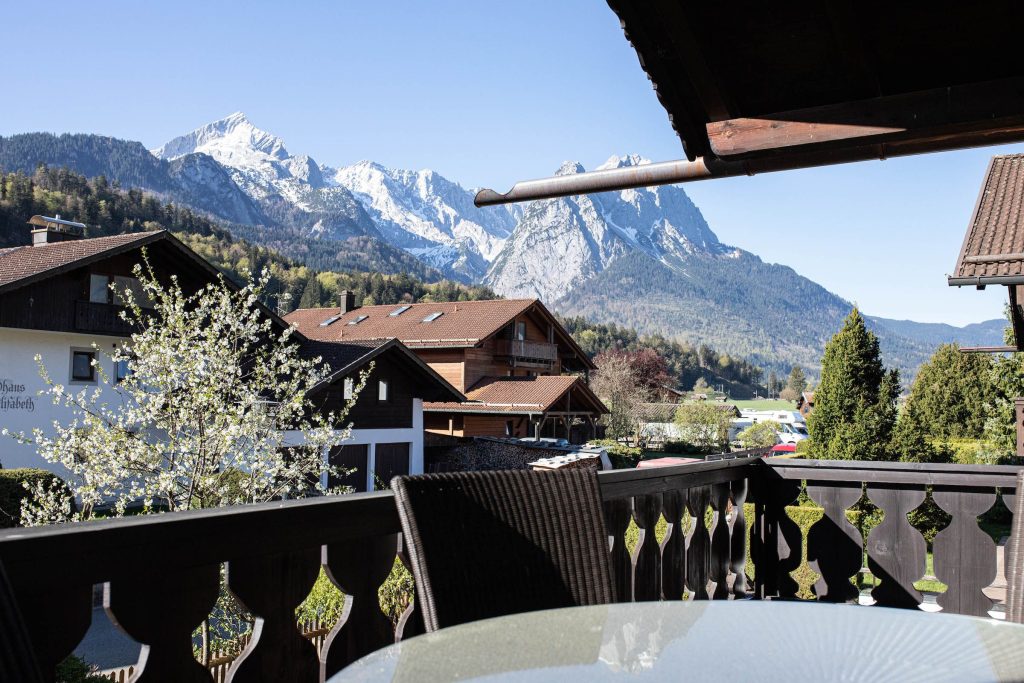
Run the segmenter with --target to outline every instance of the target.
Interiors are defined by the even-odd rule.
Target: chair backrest
[[[538,472],[526,470],[446,473],[396,477],[392,484],[416,584],[416,608],[421,611],[427,631],[481,619],[543,609],[614,602],[606,534],[596,471],[585,469]]]
[[[1004,562],[1007,585],[1006,620],[1017,623],[1024,623],[1024,469],[1018,474],[1016,491],[1012,510],[1013,516],[1011,533],[1004,550]]]
[[[29,636],[2,563],[0,563],[0,681],[19,681],[27,683],[42,683],[43,677],[34,653]]]

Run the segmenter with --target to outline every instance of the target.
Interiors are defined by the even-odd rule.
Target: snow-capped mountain
[[[483,278],[490,264],[501,250],[516,224],[516,218],[521,212],[518,208],[498,207],[478,208],[474,206],[472,193],[431,170],[411,171],[390,169],[369,161],[362,162],[335,170],[329,176],[330,180],[350,190],[373,218],[384,238],[394,245],[404,249],[436,268],[464,280],[475,282]]]
[[[308,155],[291,155],[281,139],[257,127],[239,112],[169,141],[151,152],[158,158],[171,161],[193,154],[207,155],[226,168],[234,183],[252,199],[260,204],[271,219],[299,228],[312,236],[324,236],[339,239],[355,236],[380,237],[375,224],[346,188],[339,186],[328,186],[319,165]]]
[[[734,257],[738,250],[720,243],[697,208],[680,187],[662,186],[536,201],[527,205],[513,233],[492,266],[484,282],[501,294],[512,297],[536,297],[555,302],[603,271],[620,257],[635,253],[642,253],[685,276],[685,257],[697,253],[716,256]],[[601,170],[646,164],[650,162],[633,155],[611,158],[597,169]],[[557,175],[583,173],[584,169],[578,162],[567,162],[558,170]],[[541,254],[560,254],[558,259],[540,258]]]

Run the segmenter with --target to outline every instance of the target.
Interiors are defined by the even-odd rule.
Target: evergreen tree
[[[897,371],[886,372],[881,362],[878,338],[867,327],[858,309],[854,308],[844,322],[843,328],[827,343],[823,359],[821,379],[815,395],[815,407],[808,420],[811,442],[811,453],[816,457],[831,459],[887,460],[892,457],[890,442],[896,419],[896,403],[899,393],[899,377]]]
[[[786,388],[791,391],[794,398],[799,396],[807,389],[807,381],[803,370],[798,364],[791,369],[787,382]]]
[[[769,373],[767,383],[767,388],[770,398],[774,395],[778,394],[779,390],[779,381],[775,371],[771,370]]]
[[[1024,353],[1012,353],[1004,356],[999,356],[991,361],[991,370],[989,374],[990,388],[986,405],[987,415],[984,432],[984,437],[997,451],[993,454],[999,459],[1014,455],[1016,451],[1016,433],[1015,398],[1024,396]],[[1007,343],[1011,344],[1014,340],[1012,328],[1007,326],[1004,336]]]
[[[318,278],[315,276],[310,277],[300,298],[298,308],[317,308],[322,305],[323,295],[322,288]]]
[[[992,359],[985,354],[963,354],[956,343],[941,345],[927,362],[922,365],[915,379],[908,401],[908,406],[912,405],[918,422],[926,435],[943,439],[956,438],[981,438],[985,427],[985,415],[984,404],[989,399]]]

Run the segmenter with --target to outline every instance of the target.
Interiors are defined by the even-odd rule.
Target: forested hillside
[[[745,398],[757,391],[764,391],[761,386],[763,370],[746,360],[719,352],[704,344],[694,346],[687,343],[670,340],[660,335],[640,335],[633,329],[612,324],[593,323],[582,317],[561,318],[562,322],[585,351],[592,357],[604,352],[615,350],[634,351],[650,347],[665,359],[669,374],[678,388],[691,389],[700,377],[716,389],[720,386],[733,398]]]
[[[27,245],[29,238],[28,218],[35,214],[53,215],[59,213],[66,218],[87,224],[87,237],[159,229],[170,230],[226,273],[237,279],[246,271],[257,272],[267,267],[271,274],[269,305],[278,306],[282,294],[287,294],[292,308],[302,303],[309,306],[331,305],[337,301],[337,292],[342,289],[354,290],[359,301],[368,304],[425,301],[442,301],[493,298],[495,293],[484,287],[473,287],[445,280],[427,283],[408,274],[388,275],[368,272],[320,270],[282,256],[274,250],[237,238],[217,223],[188,208],[162,202],[153,194],[134,189],[122,190],[112,186],[103,175],[91,180],[69,170],[40,167],[30,176],[20,173],[0,173],[0,247]]]

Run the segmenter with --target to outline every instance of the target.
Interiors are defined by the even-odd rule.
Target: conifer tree
[[[298,308],[319,308],[322,304],[322,288],[318,278],[315,276],[310,277],[300,298]]]
[[[899,377],[897,371],[886,372],[881,361],[878,339],[867,327],[858,309],[854,308],[847,317],[842,328],[827,344],[822,364],[821,380],[815,394],[815,407],[808,420],[811,442],[811,453],[816,457],[830,459],[888,460],[892,458],[890,443],[896,420],[896,403],[899,393]]]

